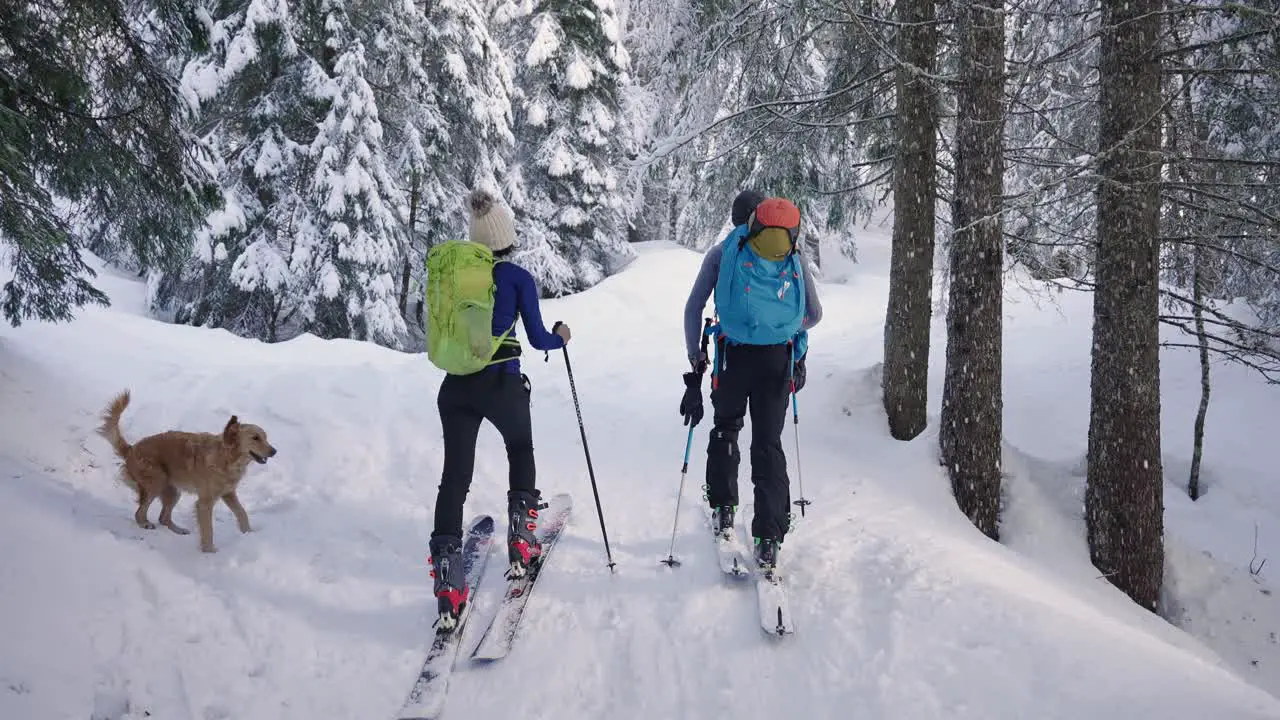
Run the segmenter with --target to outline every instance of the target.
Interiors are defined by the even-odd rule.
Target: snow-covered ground
[[[1182,492],[1199,381],[1194,355],[1170,352],[1163,357],[1169,552],[1168,600],[1187,632],[1133,606],[1089,565],[1080,516],[1088,410],[1090,298],[1081,294],[1032,295],[1011,283],[1007,298],[1005,385],[1008,497],[1002,545],[984,539],[957,511],[935,456],[935,429],[906,444],[889,439],[877,393],[889,250],[887,224],[861,233],[857,266],[832,260],[822,289],[827,316],[813,334],[809,385],[799,398],[805,494],[813,502],[783,548],[799,634],[777,641],[759,632],[752,591],[722,581],[699,507],[708,423],[700,424],[675,547],[683,567],[665,567],[685,432],[677,412],[684,362],[680,312],[700,256],[670,245],[647,244],[632,267],[580,296],[545,303],[545,316],[574,328],[570,352],[618,573],[608,572],[562,357],[528,353],[540,487],[576,496],[575,515],[535,593],[513,654],[492,667],[458,666],[446,710],[450,717],[587,718],[1151,718],[1280,718],[1280,611],[1268,585],[1274,565],[1250,577],[1255,522],[1259,558],[1280,556],[1280,445],[1273,441],[1280,393],[1237,367],[1217,367],[1206,449],[1207,496],[1192,504]],[[433,605],[425,559],[442,450],[434,399],[441,375],[426,359],[359,343],[301,338],[274,346],[145,318],[140,283],[107,270],[101,281],[115,307],[84,309],[75,323],[0,329],[0,717],[27,720],[263,720],[391,717],[403,699],[428,644]],[[115,458],[93,430],[102,407],[125,386],[134,394],[122,427],[130,439],[165,429],[218,430],[230,414],[264,426],[280,454],[250,472],[240,491],[256,531],[241,536],[225,507],[216,512],[217,555],[200,554],[194,537],[134,527],[131,493],[114,479]],[[506,466],[500,438],[485,426],[467,513],[503,514]],[[501,580],[499,561],[481,586],[472,631],[492,612]],[[945,332],[934,333],[931,406],[939,405]],[[190,497],[178,505],[178,522],[194,526]]]

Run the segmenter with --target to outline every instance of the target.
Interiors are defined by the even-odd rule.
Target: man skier
[[[752,421],[750,455],[755,511],[751,529],[757,565],[766,570],[776,567],[779,549],[789,526],[790,493],[781,436],[785,424],[788,395],[804,386],[807,331],[819,322],[823,313],[811,272],[796,248],[800,219],[799,210],[785,198],[770,198],[749,189],[736,196],[731,211],[732,231],[706,254],[687,301],[684,314],[685,343],[692,370],[684,375],[686,391],[679,409],[686,423],[696,425],[703,417],[701,381],[709,360],[699,349],[702,310],[714,290],[718,323],[710,328],[716,343],[711,396],[715,420],[708,444],[706,479],[716,532],[731,537],[738,497],[738,436],[749,408]]]

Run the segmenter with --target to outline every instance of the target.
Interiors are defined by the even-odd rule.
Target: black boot
[[[735,507],[731,505],[726,505],[713,508],[713,531],[726,539],[730,539],[733,531]]]
[[[540,495],[539,491],[508,491],[508,544],[510,567],[508,577],[516,578],[523,577],[530,567],[541,557],[542,547],[536,536],[538,511],[548,505],[539,503]]]
[[[755,560],[757,565],[761,571],[767,574],[771,574],[777,568],[779,550],[782,542],[773,538],[755,538]]]
[[[438,601],[439,617],[437,631],[443,633],[451,632],[457,625],[459,618],[469,599],[469,588],[466,583],[465,568],[461,550],[461,539],[455,536],[438,536],[432,538],[429,543],[432,567],[430,574],[434,581],[433,589]]]

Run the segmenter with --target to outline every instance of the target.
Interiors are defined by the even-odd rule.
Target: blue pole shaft
[[[689,429],[683,459],[682,474],[687,472],[690,456],[694,429],[691,425]]]
[[[694,430],[693,425],[690,425],[687,436],[680,481],[677,498],[677,502],[669,550],[668,558],[665,562],[669,565],[674,565],[678,564],[674,557],[674,542],[678,523],[679,513],[683,491],[687,474]]]

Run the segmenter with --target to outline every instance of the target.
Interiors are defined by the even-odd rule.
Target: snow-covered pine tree
[[[1185,336],[1164,341],[1165,346],[1197,349],[1201,368],[1201,394],[1192,432],[1192,455],[1187,491],[1194,501],[1201,493],[1200,473],[1211,390],[1211,356],[1221,357],[1254,368],[1272,381],[1280,380],[1280,235],[1276,216],[1280,195],[1275,178],[1280,142],[1269,121],[1280,113],[1280,18],[1251,7],[1205,5],[1169,16],[1167,24],[1171,45],[1164,58],[1166,106],[1165,153],[1167,172],[1162,187],[1162,322],[1180,328]],[[1245,304],[1253,312],[1239,312]]]
[[[443,0],[430,4],[421,17],[421,57],[427,79],[412,93],[412,111],[403,115],[413,146],[421,148],[421,165],[399,159],[397,164],[407,198],[412,230],[410,248],[402,280],[402,291],[419,298],[424,281],[426,253],[435,243],[466,235],[466,214],[462,203],[471,188],[484,187],[497,193],[516,139],[512,135],[511,78],[502,49],[490,34],[483,7],[475,0]],[[393,146],[393,160],[403,150]]]
[[[427,35],[430,29],[422,9],[413,0],[393,0],[386,2],[361,3],[349,10],[358,27],[364,30],[368,51],[366,75],[373,89],[384,131],[384,142],[387,171],[402,191],[406,212],[397,262],[397,302],[400,316],[411,317],[410,293],[414,267],[421,265],[419,227],[422,223],[425,184],[431,167],[423,140],[423,128],[438,122],[436,108],[425,100],[433,84],[426,67]],[[409,323],[414,346],[419,339]]]
[[[803,245],[810,258],[819,263],[822,237],[830,237],[845,256],[857,257],[852,230],[857,220],[868,215],[873,206],[870,189],[890,177],[893,142],[892,67],[883,38],[896,27],[890,16],[893,6],[880,0],[859,0],[829,14],[825,4],[811,0],[784,2],[772,0],[756,4],[758,17],[739,29],[742,78],[736,85],[736,107],[749,109],[736,130],[737,142],[756,159],[750,184],[793,199],[806,216]]]
[[[106,304],[108,298],[89,281],[93,274],[79,253],[87,235],[98,236],[97,250],[130,258],[136,269],[167,265],[184,257],[190,233],[216,199],[216,187],[196,161],[187,113],[166,63],[171,58],[191,51],[204,41],[204,27],[196,21],[195,4],[186,0],[66,0],[56,3],[7,2],[0,11],[0,191],[0,238],[13,276],[3,287],[3,314],[15,326],[25,320],[66,321],[85,303]],[[69,215],[83,209],[79,225]]]
[[[731,200],[744,186],[790,197],[803,209],[805,246],[816,261],[819,237],[828,236],[851,258],[857,248],[848,229],[874,206],[868,188],[885,180],[892,157],[892,76],[881,36],[895,29],[884,0],[861,0],[846,7],[820,7],[809,0],[793,3],[766,0],[747,6],[715,2],[634,3],[628,25],[640,87],[632,93],[636,105],[657,105],[652,119],[637,132],[639,163],[648,171],[643,176],[645,209],[671,227],[664,236],[693,247],[702,248],[722,238]]]
[[[273,341],[294,335],[301,324],[304,307],[300,301],[305,288],[314,283],[315,271],[308,248],[315,244],[316,221],[312,205],[303,195],[311,167],[309,150],[328,99],[310,93],[328,80],[322,68],[296,43],[297,20],[286,0],[226,0],[211,7],[209,50],[186,65],[182,87],[189,100],[202,109],[202,126],[218,157],[215,167],[222,186],[224,207],[208,216],[204,227],[196,234],[194,252],[183,271],[153,277],[151,291],[153,310],[171,309],[175,322],[225,328],[239,335]]]
[[[636,1],[621,3],[625,31],[624,42],[631,60],[630,82],[622,90],[625,124],[624,142],[628,159],[645,154],[649,143],[676,135],[692,124],[704,124],[711,120],[725,91],[707,79],[711,74],[699,61],[703,56],[705,24],[708,14],[700,11],[700,0],[671,0],[661,3]],[[662,240],[683,242],[678,226],[682,211],[691,201],[690,187],[699,168],[680,153],[629,164],[622,183],[630,241]]]
[[[402,187],[408,215],[408,241],[399,276],[402,313],[413,315],[410,298],[421,298],[426,251],[436,242],[465,235],[465,213],[461,209],[467,191],[478,186],[497,191],[513,147],[511,97],[512,85],[504,54],[490,32],[479,0],[441,0],[421,8],[403,0],[396,0],[382,7],[383,16],[368,25],[380,28],[373,41],[379,49],[370,63],[376,78],[375,91],[387,133],[386,147],[388,170]]]
[[[641,239],[664,237],[700,250],[722,239],[733,197],[748,184],[757,162],[749,147],[738,147],[732,126],[717,132],[716,121],[735,110],[745,76],[741,41],[729,41],[741,32],[743,16],[754,17],[755,13],[739,13],[737,8],[699,0],[668,3],[634,3],[629,23],[636,38],[628,48],[634,59],[636,87],[630,92],[633,103],[650,103],[645,118],[635,116],[633,133],[639,147],[637,155],[646,174],[639,176],[644,188],[638,199],[633,189],[628,197],[644,201],[649,222],[636,227],[635,234]],[[654,219],[666,226],[659,235]]]
[[[1096,4],[1083,0],[1036,0],[1034,4],[1010,13],[1006,135],[1007,201],[1005,214],[1009,256],[1040,279],[1079,278],[1092,264],[1096,183],[1095,166],[1098,126],[1098,67],[1100,11]]]
[[[313,244],[295,248],[295,254],[310,252],[306,265],[315,270],[314,283],[301,289],[307,330],[321,337],[369,340],[388,346],[403,346],[406,327],[398,306],[394,273],[398,268],[402,231],[398,191],[387,171],[383,143],[383,131],[373,90],[365,77],[367,66],[364,43],[359,37],[346,10],[345,0],[321,0],[318,18],[324,37],[322,56],[332,59],[331,78],[312,94],[331,97],[329,108],[308,151],[314,163],[305,192],[318,220]]]
[[[521,240],[520,259],[535,276],[544,294],[553,296],[574,292],[596,284],[632,256],[621,219],[623,204],[615,169],[620,157],[619,87],[625,80],[629,65],[613,0],[528,0],[508,3],[497,10],[494,18],[502,23],[518,92],[516,115],[517,159],[504,193],[515,211]]]
[[[1273,379],[1280,377],[1280,243],[1275,212],[1280,205],[1280,183],[1275,182],[1280,139],[1270,122],[1280,111],[1280,18],[1235,6],[1205,7],[1170,18],[1172,46],[1165,59],[1169,105],[1165,152],[1170,175],[1163,185],[1162,248],[1168,310],[1162,319],[1195,336],[1190,316],[1197,308],[1208,315],[1208,331],[1213,349],[1225,357],[1251,365]],[[1192,299],[1192,276],[1200,271],[1204,302]],[[1253,313],[1229,312],[1225,305],[1242,300]]]
[[[427,13],[428,66],[433,79],[431,101],[440,114],[440,122],[425,135],[437,174],[435,182],[443,190],[449,190],[448,199],[431,207],[431,220],[449,234],[461,234],[465,225],[462,209],[467,191],[480,187],[498,188],[506,174],[515,139],[513,133],[512,78],[500,45],[490,32],[481,5],[475,0],[440,0],[431,5]]]

